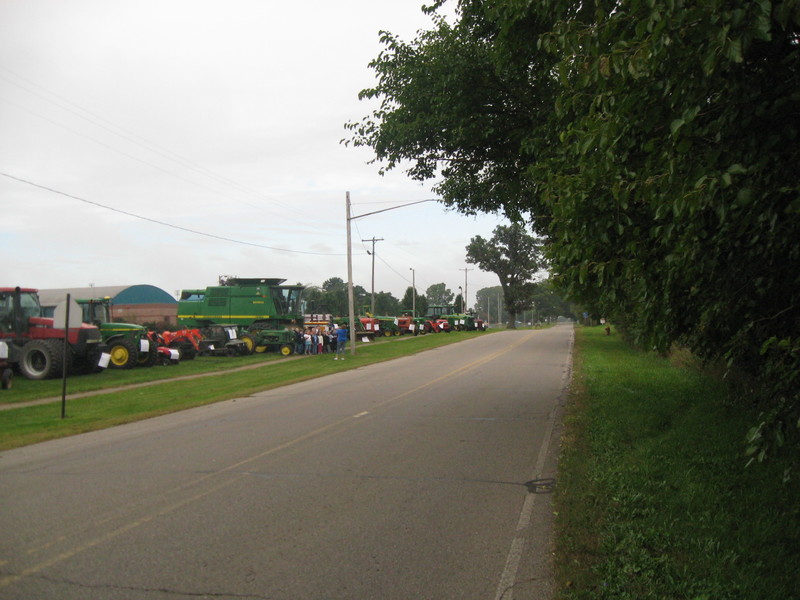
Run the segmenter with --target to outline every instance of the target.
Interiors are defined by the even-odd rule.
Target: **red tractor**
[[[77,327],[63,328],[54,323],[54,318],[43,318],[37,289],[0,287],[0,341],[6,346],[0,353],[7,355],[3,372],[5,378],[8,366],[16,366],[25,378],[34,380],[61,377],[65,363],[68,371],[87,373],[98,371],[101,357],[106,348],[98,328],[84,323]],[[68,342],[66,357],[64,350],[65,336]]]

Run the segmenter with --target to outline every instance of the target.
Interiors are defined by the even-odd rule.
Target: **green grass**
[[[779,459],[745,469],[744,435],[756,417],[729,399],[723,384],[690,368],[676,366],[658,356],[640,353],[599,329],[579,329],[576,346],[575,374],[570,404],[565,419],[556,503],[558,585],[561,599],[748,599],[759,600],[800,598],[800,484],[781,482],[784,466]]]
[[[244,357],[201,357],[172,366],[125,370],[113,370],[93,375],[70,377],[68,381],[66,411],[67,418],[61,419],[61,380],[32,381],[16,376],[12,390],[0,392],[0,403],[7,405],[51,397],[54,401],[35,406],[23,406],[0,410],[0,450],[8,449],[130,422],[232,398],[244,396],[283,385],[383,361],[488,334],[484,332],[454,332],[450,334],[395,338],[382,338],[368,344],[358,343],[355,358],[347,352],[345,361],[334,361],[331,354],[286,358],[273,354],[256,354]],[[157,382],[145,387],[131,387],[81,398],[70,398],[69,395],[148,383]],[[206,375],[196,379],[174,379],[193,375]]]

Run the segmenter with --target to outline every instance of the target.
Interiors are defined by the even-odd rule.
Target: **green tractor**
[[[128,369],[138,366],[152,366],[157,360],[157,348],[149,340],[146,328],[140,325],[128,323],[115,323],[111,317],[111,299],[107,297],[91,299],[78,299],[77,303],[81,306],[83,322],[94,324],[99,328],[103,341],[107,347],[107,351],[110,355],[109,368]]]
[[[282,285],[285,279],[267,278],[231,278],[220,279],[220,285],[203,289],[183,290],[178,305],[178,322],[181,327],[192,328],[203,330],[215,325],[234,326],[238,329],[238,338],[246,344],[249,352],[277,351],[286,356],[293,353],[295,346],[293,328],[303,326],[302,293],[304,285]]]

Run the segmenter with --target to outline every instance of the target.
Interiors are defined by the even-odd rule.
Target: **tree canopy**
[[[798,422],[800,363],[800,192],[798,137],[800,126],[800,3],[795,0],[538,0],[460,0],[455,23],[436,19],[432,28],[408,43],[383,33],[384,50],[372,63],[378,82],[361,96],[381,99],[380,107],[360,123],[349,123],[350,143],[372,147],[385,169],[410,161],[409,176],[434,180],[443,200],[465,212],[502,211],[513,219],[527,218],[547,240],[546,251],[554,278],[570,299],[612,318],[644,346],[665,351],[677,341],[705,359],[724,359],[733,371],[754,376],[772,399],[773,409],[749,436],[764,457],[764,424],[773,419],[773,441],[779,444]]]
[[[516,328],[516,314],[532,307],[536,285],[532,280],[535,274],[544,267],[540,245],[535,238],[527,234],[523,225],[513,224],[509,226],[500,225],[494,229],[492,238],[487,240],[479,236],[473,237],[467,248],[467,262],[478,266],[481,270],[495,273],[499,278],[503,294],[503,299],[506,310],[509,314],[508,328]]]
[[[453,305],[454,293],[447,287],[445,283],[437,283],[428,287],[425,294],[429,305]]]

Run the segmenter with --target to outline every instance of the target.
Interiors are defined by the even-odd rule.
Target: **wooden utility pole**
[[[346,192],[346,223],[347,245],[347,261],[348,283],[349,330],[350,342],[350,349],[351,355],[355,355],[356,350],[355,337],[354,294],[353,288],[352,267],[351,225],[351,212],[350,191]]]

